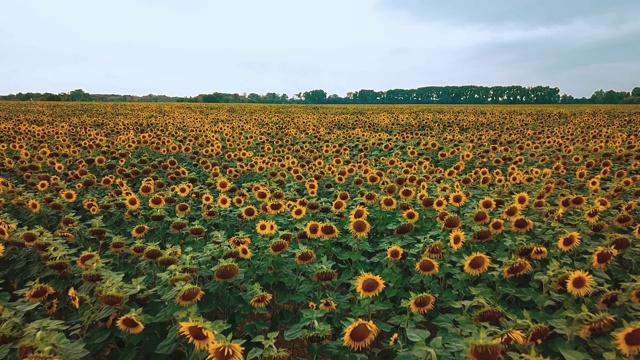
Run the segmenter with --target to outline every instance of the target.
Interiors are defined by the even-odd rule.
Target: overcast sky
[[[293,94],[319,88],[343,96],[349,91],[364,89],[383,90],[438,85],[546,85],[559,87],[562,93],[588,97],[597,89],[631,90],[640,83],[640,0],[635,0],[467,0],[445,1],[408,0],[324,0],[320,1],[238,0],[221,1],[189,0],[32,1],[18,0],[0,2],[0,94],[23,92],[65,92],[80,88],[90,93],[159,94],[186,96],[215,92],[263,94],[269,92]]]

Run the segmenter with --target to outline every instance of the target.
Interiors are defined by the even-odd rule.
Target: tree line
[[[192,97],[177,97],[150,94],[145,96],[106,94],[91,94],[79,89],[64,93],[19,93],[0,96],[0,100],[11,101],[83,101],[106,102],[178,102],[201,103],[263,103],[286,104],[294,103],[309,104],[622,104],[627,103],[640,104],[640,87],[635,87],[631,92],[610,90],[597,90],[589,97],[576,98],[567,94],[560,95],[559,87],[539,86],[532,87],[514,86],[471,86],[432,86],[413,89],[393,89],[385,91],[377,91],[364,89],[348,93],[343,98],[336,94],[328,95],[324,90],[318,89],[298,93],[291,97],[286,94],[279,94],[270,92],[263,95],[253,93],[233,94],[216,92],[209,94],[202,94]]]

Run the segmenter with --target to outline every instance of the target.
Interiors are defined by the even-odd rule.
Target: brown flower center
[[[580,289],[584,288],[587,284],[587,280],[586,278],[582,276],[578,276],[572,280],[572,286],[576,289]]]
[[[367,279],[362,282],[362,289],[367,292],[372,292],[376,291],[379,287],[379,283],[376,279],[370,278]]]
[[[624,336],[624,341],[626,345],[631,346],[640,346],[640,328],[636,328]]]
[[[486,261],[484,257],[480,256],[476,256],[470,261],[469,266],[473,269],[480,269],[485,265]]]
[[[129,317],[125,317],[122,321],[122,323],[125,327],[130,328],[135,328],[139,326],[140,324],[134,319]]]
[[[367,324],[360,324],[351,330],[350,337],[354,342],[361,342],[368,338],[371,334],[371,330],[368,328]]]
[[[353,224],[353,228],[355,232],[360,233],[366,231],[366,223],[362,220],[356,220]]]
[[[602,251],[598,253],[596,257],[599,264],[605,264],[610,262],[613,256],[612,252],[606,251]]]
[[[435,268],[435,264],[433,261],[425,259],[420,262],[419,267],[423,272],[429,272],[434,270]]]

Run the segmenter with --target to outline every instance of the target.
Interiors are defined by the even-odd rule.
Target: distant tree
[[[320,104],[325,102],[327,98],[327,93],[323,90],[319,89],[315,89],[317,90],[305,91],[302,95],[304,102],[309,103],[316,104]]]

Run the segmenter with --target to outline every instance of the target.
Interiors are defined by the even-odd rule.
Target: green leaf
[[[423,342],[429,337],[430,333],[428,330],[419,329],[413,328],[409,328],[407,329],[406,330],[406,334],[408,339],[413,342]]]
[[[263,349],[258,348],[254,348],[248,353],[247,358],[248,360],[251,359],[262,356],[263,350]]]
[[[583,353],[575,350],[566,349],[562,349],[560,348],[559,350],[566,360],[580,360],[587,359]]]
[[[178,344],[176,336],[175,337],[176,332],[171,329],[168,334],[166,339],[159,344],[158,345],[155,351],[155,353],[167,355],[169,355],[173,353],[177,347]]]
[[[304,335],[304,331],[301,324],[297,324],[292,326],[284,332],[284,339],[287,341],[291,341],[291,340],[300,338]]]

